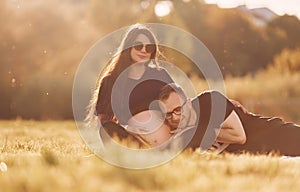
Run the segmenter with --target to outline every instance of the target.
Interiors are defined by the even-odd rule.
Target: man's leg
[[[242,151],[256,153],[261,153],[278,152],[283,155],[300,156],[300,127],[293,123],[289,123],[284,121],[280,118],[276,117],[265,117],[257,115],[249,114],[245,114],[240,108],[235,108],[235,110],[238,114],[243,124],[246,134],[247,140],[245,144],[241,145],[232,144],[226,148],[226,151],[233,152],[240,152]]]

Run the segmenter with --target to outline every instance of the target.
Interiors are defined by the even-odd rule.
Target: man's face
[[[186,102],[186,100],[181,99],[181,98],[176,92],[172,92],[166,100],[160,101],[162,102],[161,107],[162,110],[165,115],[166,120],[172,130],[176,129],[179,127],[185,127],[188,123],[190,116],[190,110]]]

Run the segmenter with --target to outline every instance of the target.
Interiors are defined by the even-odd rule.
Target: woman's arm
[[[98,118],[102,125],[106,124],[104,123],[106,122],[114,120],[108,115],[104,114],[98,114]]]
[[[245,134],[243,126],[236,112],[234,111],[233,110],[230,114],[220,126],[221,128],[217,130],[217,137],[216,141],[218,142],[227,143],[231,143],[244,144],[246,141],[246,134]]]

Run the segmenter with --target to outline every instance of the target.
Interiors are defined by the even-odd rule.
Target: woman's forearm
[[[98,114],[98,118],[101,123],[102,124],[103,124],[108,121],[112,121],[113,119],[107,115],[105,114]]]

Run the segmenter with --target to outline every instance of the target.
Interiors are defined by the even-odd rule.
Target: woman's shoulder
[[[101,78],[103,79],[102,80],[101,79],[102,83],[107,83],[111,81],[112,80],[112,76],[110,75],[111,74],[107,75]]]
[[[112,77],[112,75],[110,74],[106,75],[101,79],[104,80],[106,81],[111,79]]]
[[[107,75],[103,77],[102,78],[100,81],[100,88],[103,87],[104,89],[108,87],[112,84],[112,79],[111,75]]]

